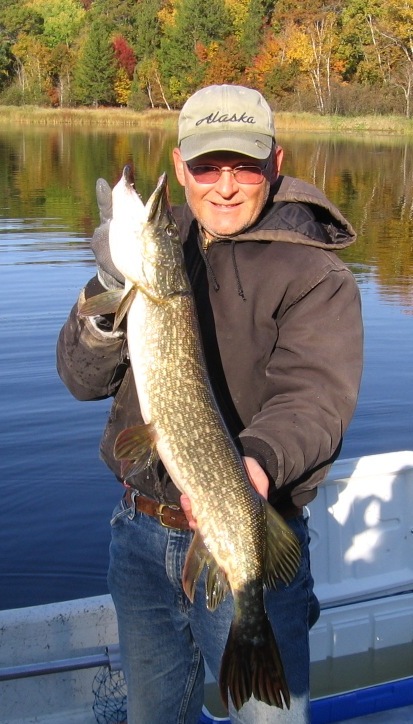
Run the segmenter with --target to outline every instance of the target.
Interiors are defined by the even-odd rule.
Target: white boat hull
[[[312,696],[320,697],[393,678],[390,659],[398,661],[397,651],[413,651],[413,451],[338,461],[333,467],[310,511],[312,566],[323,613],[310,634],[312,668]],[[104,656],[105,648],[117,647],[117,625],[112,601],[108,595],[90,598],[0,612],[0,670],[15,669],[81,657]],[[92,687],[98,667],[11,679],[0,682],[1,724],[96,724]],[[206,684],[206,696],[214,716],[222,715],[214,682],[210,676]],[[361,670],[367,670],[369,681],[360,683]],[[407,657],[407,665],[413,675],[413,664]]]

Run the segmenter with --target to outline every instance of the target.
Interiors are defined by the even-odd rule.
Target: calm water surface
[[[96,178],[102,176],[115,183],[125,162],[134,162],[138,189],[146,200],[161,171],[169,171],[173,202],[182,201],[181,191],[173,177],[170,161],[174,138],[159,132],[81,132],[68,129],[10,129],[0,126],[0,310],[2,337],[0,351],[1,393],[0,522],[0,608],[17,607],[105,593],[110,514],[121,490],[98,457],[99,440],[109,407],[109,401],[82,403],[72,399],[55,372],[55,343],[60,328],[81,287],[93,273],[93,260],[88,241],[98,220],[94,191]],[[283,171],[315,183],[325,191],[359,231],[359,242],[341,254],[356,276],[362,293],[366,338],[364,375],[358,407],[344,444],[341,458],[412,448],[413,378],[413,146],[394,139],[302,137],[283,135],[279,140],[286,152]]]

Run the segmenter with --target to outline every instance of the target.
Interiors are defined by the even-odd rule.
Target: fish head
[[[142,233],[142,229],[146,219],[145,205],[135,189],[132,168],[127,165],[123,170],[121,178],[112,191],[112,200],[113,212],[109,227],[109,244],[111,256],[114,264],[128,282],[135,283],[142,277],[142,262],[138,240]]]
[[[190,287],[185,267],[182,244],[180,238],[178,228],[172,213],[169,197],[167,176],[164,172],[160,177],[156,188],[147,202],[145,208],[146,220],[143,226],[141,237],[143,267],[147,284],[158,298],[164,298],[179,293],[188,291]]]
[[[135,189],[133,175],[130,166],[125,166],[121,178],[112,191],[113,216],[109,226],[109,244],[113,263],[126,279],[126,286],[137,285],[157,298],[164,298],[190,289],[185,268],[182,245],[169,201],[167,175],[162,174],[154,191],[145,205]]]

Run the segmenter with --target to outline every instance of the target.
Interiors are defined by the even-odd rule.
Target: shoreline
[[[179,111],[159,109],[138,112],[123,108],[63,108],[45,108],[34,106],[0,106],[0,125],[14,124],[44,126],[62,126],[105,128],[134,128],[147,130],[157,128],[172,132],[176,130]],[[349,117],[332,115],[321,116],[305,112],[275,112],[276,131],[283,132],[343,133],[359,134],[372,132],[382,135],[409,136],[413,135],[413,120],[400,116],[372,116]]]

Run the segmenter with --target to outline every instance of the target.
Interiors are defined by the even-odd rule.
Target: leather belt
[[[130,507],[134,507],[136,511],[141,512],[155,518],[163,527],[181,530],[190,530],[188,521],[182,509],[177,505],[161,503],[142,495],[137,491],[132,488],[127,488],[124,497],[126,504]],[[276,506],[277,512],[286,520],[294,518],[303,514],[303,508],[295,506],[291,501],[286,501]]]
[[[182,509],[178,506],[171,504],[160,503],[142,495],[137,491],[132,488],[128,488],[125,493],[124,500],[129,507],[133,507],[138,511],[156,518],[163,527],[181,530],[190,530],[188,521]]]

